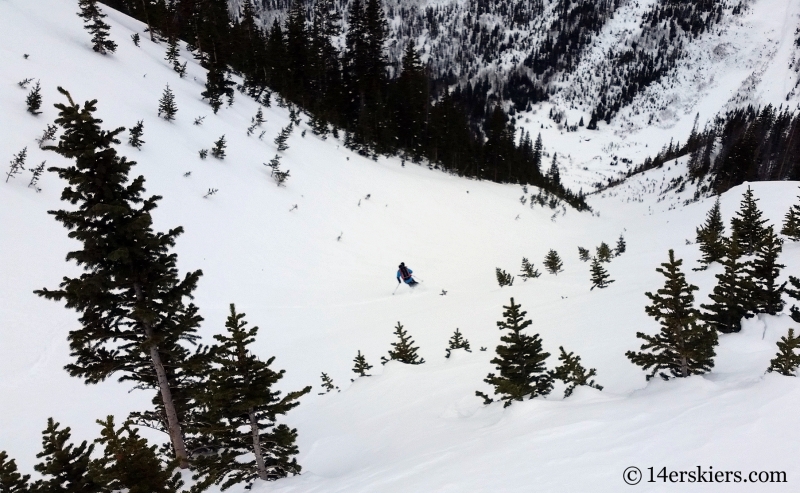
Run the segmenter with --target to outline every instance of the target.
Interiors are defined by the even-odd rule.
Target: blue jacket
[[[413,279],[410,274],[413,274],[413,270],[407,267],[406,268],[410,276],[406,279],[402,279],[402,275],[400,270],[397,271],[397,279],[398,281],[403,280],[405,283],[410,284],[412,283]]]

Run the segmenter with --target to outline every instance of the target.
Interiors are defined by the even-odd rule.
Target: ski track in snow
[[[203,338],[221,331],[231,301],[261,330],[255,351],[264,358],[276,355],[275,367],[288,370],[280,388],[316,387],[285,420],[299,429],[301,476],[256,486],[256,492],[615,492],[625,488],[621,474],[628,465],[642,468],[788,471],[789,484],[753,485],[644,483],[635,491],[796,491],[800,470],[796,461],[800,432],[795,423],[800,394],[797,380],[763,373],[792,322],[786,314],[748,319],[741,334],[721,335],[714,373],[678,381],[645,383],[644,373],[628,362],[623,353],[639,346],[635,331],[656,332],[659,326],[644,313],[645,292],[661,288],[664,279],[655,270],[673,247],[690,282],[699,286],[696,303],[705,303],[721,267],[693,273],[699,254],[693,238],[713,200],[691,202],[696,185],[665,194],[670,181],[685,173],[684,161],[672,162],[589,198],[596,215],[570,210],[552,220],[552,210],[520,204],[521,187],[463,179],[391,158],[365,159],[346,150],[340,142],[294,131],[281,163],[292,172],[286,187],[277,188],[263,165],[277,153],[272,139],[288,121],[288,111],[275,105],[265,111],[264,140],[245,135],[257,105],[242,94],[215,116],[199,96],[206,75],[190,58],[187,77],[180,80],[163,59],[166,46],[151,44],[140,23],[108,10],[117,53],[106,58],[92,52],[72,0],[0,1],[0,109],[0,155],[5,161],[28,145],[28,166],[65,164],[58,155],[39,150],[34,140],[55,117],[58,84],[71,91],[77,102],[95,98],[106,129],[144,120],[144,146],[140,152],[123,143],[116,148],[137,163],[131,174],[144,174],[148,192],[165,197],[154,214],[155,228],[185,227],[176,247],[182,271],[204,269],[195,300],[204,316]],[[93,421],[112,413],[119,419],[149,405],[150,395],[113,381],[88,387],[61,370],[69,360],[66,334],[77,322],[76,314],[31,292],[80,271],[63,258],[76,245],[46,211],[65,206],[58,200],[63,185],[52,172],[41,177],[41,194],[27,187],[29,172],[0,184],[0,448],[8,451],[25,472],[31,472],[47,416],[73,428],[74,440],[93,439],[100,429]],[[580,388],[567,400],[559,392],[503,409],[499,403],[484,407],[474,390],[489,390],[483,382],[501,334],[495,326],[511,296],[524,306],[555,366],[559,345],[579,355],[606,390]],[[651,155],[670,139],[661,129],[622,140],[602,124],[601,131],[560,134],[556,128],[542,133],[547,150],[562,155],[565,180],[589,189],[592,181],[615,174],[610,157],[636,140],[636,157]],[[629,250],[607,267],[615,282],[608,289],[589,291],[589,265],[578,260],[577,245],[593,250],[602,240],[612,245],[623,231]],[[551,247],[562,255],[565,271],[500,289],[493,275],[497,266],[517,275],[523,255],[542,271],[542,258]],[[777,226],[797,195],[795,183],[757,183],[752,185],[767,217]],[[391,331],[399,319],[416,342],[425,365],[378,364],[394,339]],[[24,111],[26,91],[16,85],[24,77],[42,81],[45,113],[35,118]],[[167,82],[175,92],[179,110],[174,124],[156,118],[157,102]],[[396,264],[403,260],[425,281],[415,291],[402,285],[394,296]],[[207,148],[224,133],[229,142],[226,160],[199,160],[198,149]],[[446,343],[457,326],[474,348],[444,359]],[[785,243],[783,280],[800,269],[800,244]],[[360,349],[376,375],[350,383],[352,360]],[[738,186],[721,197],[724,217],[733,216],[745,186]],[[322,371],[329,374],[342,392],[317,396]],[[762,18],[775,0],[753,2],[751,18]],[[776,59],[791,55],[785,41],[769,49]],[[776,70],[764,69],[757,95]],[[684,141],[694,115],[680,122]],[[141,33],[141,49],[129,41],[133,31]],[[549,102],[536,110],[544,126]],[[719,93],[714,104],[722,108],[729,95]],[[716,76],[719,87],[739,84]],[[191,124],[201,114],[207,117],[202,127]],[[209,187],[220,192],[203,200]],[[164,439],[146,429],[148,439]]]

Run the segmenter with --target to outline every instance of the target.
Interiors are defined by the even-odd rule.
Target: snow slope
[[[703,303],[720,268],[691,272],[699,256],[693,234],[711,204],[709,200],[682,206],[694,190],[660,195],[668,182],[681,174],[683,163],[670,163],[589,199],[595,214],[557,211],[520,203],[521,187],[468,180],[384,157],[372,162],[347,151],[340,142],[294,131],[281,162],[292,173],[286,187],[276,187],[263,163],[275,156],[274,136],[288,123],[288,111],[275,105],[265,110],[264,139],[245,134],[258,105],[241,94],[216,116],[200,98],[204,71],[190,60],[188,77],[180,80],[163,59],[166,46],[153,45],[143,34],[141,49],[130,43],[131,32],[144,33],[142,24],[108,11],[118,53],[105,57],[92,53],[73,0],[0,1],[0,154],[6,160],[28,145],[28,165],[64,163],[57,155],[39,150],[34,140],[54,118],[58,84],[80,101],[96,98],[107,129],[144,119],[145,144],[140,152],[122,143],[118,150],[139,163],[133,170],[146,176],[148,191],[164,197],[153,217],[159,230],[181,225],[187,230],[177,243],[181,270],[203,269],[196,300],[204,317],[203,337],[220,332],[231,301],[262,329],[255,352],[287,371],[281,387],[290,391],[312,383],[316,388],[286,420],[298,429],[302,475],[257,487],[256,492],[425,492],[620,491],[625,467],[645,468],[788,471],[788,484],[735,485],[740,491],[796,491],[800,470],[796,460],[800,435],[794,411],[800,404],[800,384],[794,379],[763,373],[792,321],[785,315],[752,318],[740,334],[721,336],[714,373],[681,381],[645,383],[644,374],[624,358],[624,351],[638,348],[635,331],[655,332],[658,325],[644,314],[645,292],[661,288],[662,278],[655,270],[673,247]],[[151,396],[112,381],[87,387],[60,369],[69,361],[66,334],[76,323],[76,314],[31,293],[77,271],[63,257],[74,245],[46,211],[60,207],[61,182],[51,173],[42,177],[40,194],[27,187],[29,172],[0,184],[0,445],[30,473],[48,415],[72,427],[78,440],[97,436],[94,420],[113,413],[119,418],[147,405]],[[567,400],[560,393],[509,407],[482,405],[474,390],[489,390],[483,382],[501,334],[495,326],[511,296],[522,304],[551,354],[562,345],[596,370],[604,390],[580,389]],[[623,232],[629,249],[607,268],[615,282],[608,289],[590,291],[588,264],[578,261],[577,248],[615,242]],[[498,289],[494,276],[496,266],[516,274],[523,255],[542,270],[541,261],[552,247],[564,258],[565,272]],[[795,183],[753,183],[764,213],[777,225],[796,197]],[[399,319],[418,343],[425,365],[378,364],[394,339],[391,331]],[[619,141],[608,138],[603,151],[544,137],[549,151],[571,156],[575,162],[608,161]],[[45,112],[36,118],[25,112],[25,91],[16,86],[24,77],[42,81]],[[179,111],[174,124],[156,118],[157,101],[167,82],[175,91]],[[405,261],[424,281],[415,291],[403,286],[392,296],[398,262]],[[444,359],[446,342],[456,327],[469,339],[474,351]],[[350,383],[352,360],[361,349],[376,375]],[[784,278],[800,269],[800,245],[787,243],[783,252]],[[197,157],[224,133],[230,144],[225,161]],[[734,188],[722,198],[725,217],[733,215],[744,187]],[[317,396],[322,371],[329,374],[342,391]],[[729,484],[682,484],[683,491],[731,491]],[[643,482],[638,491],[665,491],[669,485]],[[202,126],[191,125],[197,116],[207,116]]]

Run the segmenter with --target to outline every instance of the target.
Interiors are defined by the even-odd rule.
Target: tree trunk
[[[153,29],[150,23],[145,2],[145,0],[141,0],[146,23],[148,26],[148,30],[152,42],[155,42],[155,38],[154,36]]]
[[[174,404],[171,391],[164,366],[157,345],[151,343],[148,349],[154,369],[157,375],[158,385],[167,418],[168,432],[180,468],[185,469],[189,467],[188,456],[182,433],[181,427]],[[142,322],[148,342],[154,339],[153,329],[150,324],[146,322]],[[144,299],[140,283],[136,283],[134,287],[138,301],[142,302]]]
[[[253,448],[255,456],[259,478],[266,481],[268,478],[265,464],[262,453],[259,431],[254,411],[251,407],[249,413],[250,424],[253,442]]]

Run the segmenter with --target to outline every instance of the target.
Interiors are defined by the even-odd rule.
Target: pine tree
[[[523,257],[522,261],[521,272],[520,277],[522,277],[524,281],[540,277],[541,273],[531,264],[527,258]]]
[[[107,485],[108,491],[125,491],[129,493],[177,493],[183,484],[179,473],[175,471],[177,464],[165,462],[158,454],[156,445],[149,445],[146,439],[141,437],[131,421],[126,421],[118,430],[115,426],[113,416],[109,416],[104,420],[96,420],[102,426],[100,438],[96,439],[95,443],[104,446],[103,456],[92,463],[92,476],[102,484]]]
[[[103,21],[106,15],[101,12],[97,4],[97,0],[78,0],[80,11],[78,14],[85,22],[84,26],[92,35],[92,46],[94,51],[104,55],[107,53],[114,53],[117,47],[116,43],[108,39],[109,35],[110,26]]]
[[[768,226],[752,263],[751,278],[756,288],[753,293],[754,311],[775,315],[783,309],[784,303],[781,296],[786,284],[778,285],[777,280],[781,269],[786,266],[776,262],[782,250],[782,241],[775,233],[772,226]]]
[[[500,287],[509,286],[513,285],[514,280],[514,276],[499,268],[496,268],[496,278],[498,283]]]
[[[34,466],[34,470],[44,477],[33,485],[32,490],[38,493],[60,493],[64,492],[87,493],[98,493],[106,491],[105,486],[92,473],[92,461],[91,457],[95,445],[88,445],[84,440],[80,445],[76,446],[69,442],[71,435],[71,428],[59,429],[60,424],[49,418],[47,427],[42,433],[42,451],[35,456],[43,461]]]
[[[31,170],[32,176],[28,186],[30,188],[34,188],[38,192],[42,191],[38,186],[38,182],[43,174],[46,161],[43,161],[42,163]]]
[[[752,190],[749,185],[740,205],[740,209],[732,220],[732,232],[737,236],[743,255],[751,255],[755,253],[764,237],[765,231],[764,224],[768,221],[762,218],[762,213],[758,208],[757,203],[759,199],[754,198]]]
[[[701,304],[701,308],[707,311],[702,313],[701,318],[712,327],[723,333],[739,332],[741,328],[741,318],[752,318],[753,304],[753,295],[756,289],[749,270],[750,263],[741,261],[742,254],[736,232],[733,237],[726,241],[726,256],[723,261],[725,272],[716,275],[717,284],[709,296],[714,303],[709,305]]]
[[[146,142],[141,139],[143,132],[143,120],[139,120],[129,131],[129,138],[128,143],[133,147],[140,150],[142,145]]]
[[[596,376],[596,369],[592,368],[587,371],[581,364],[581,358],[573,353],[567,353],[561,345],[560,350],[559,361],[562,363],[554,369],[552,373],[554,379],[560,380],[567,385],[564,395],[565,398],[570,396],[578,386],[585,385],[600,390],[604,388],[600,385],[596,384],[592,377]]]
[[[504,306],[506,320],[497,322],[497,325],[501,331],[509,330],[501,338],[502,344],[496,347],[497,356],[490,362],[496,365],[499,376],[491,372],[484,381],[494,387],[495,395],[505,401],[504,407],[510,406],[513,401],[521,401],[526,397],[530,399],[549,394],[553,387],[552,377],[546,368],[545,361],[551,355],[542,350],[542,341],[538,334],[531,336],[521,332],[533,323],[524,319],[527,312],[520,311],[521,305],[516,304],[511,297],[510,306]],[[476,395],[484,398],[485,403],[489,404],[493,400],[485,394],[478,391]]]
[[[174,95],[168,84],[167,85],[159,102],[159,108],[158,115],[168,121],[173,121],[178,110],[175,101]]]
[[[425,362],[424,358],[420,358],[417,354],[418,347],[413,346],[414,342],[404,329],[400,322],[398,322],[394,333],[397,337],[398,341],[390,344],[395,348],[389,351],[389,358],[381,357],[381,361],[384,365],[390,361],[395,360],[405,364],[419,365]]]
[[[607,263],[611,261],[612,257],[612,251],[608,244],[601,242],[600,246],[596,247],[596,258],[601,262]]]
[[[626,252],[626,243],[624,238],[622,234],[621,234],[617,242],[617,244],[614,253],[617,257]]]
[[[584,262],[588,261],[591,259],[589,250],[579,246],[578,248],[579,254],[579,259]]]
[[[65,367],[68,372],[90,384],[101,382],[115,373],[121,374],[120,379],[133,382],[137,387],[157,390],[162,428],[169,434],[174,453],[183,468],[188,466],[180,415],[186,411],[185,404],[179,397],[183,373],[191,352],[185,345],[195,343],[197,327],[201,320],[194,305],[184,303],[190,298],[202,271],[190,272],[182,280],[178,275],[176,254],[169,251],[183,230],[179,226],[165,233],[152,231],[152,215],[160,196],[144,197],[144,178],[140,176],[129,182],[128,174],[134,164],[119,156],[112,145],[120,143],[117,137],[123,128],[107,131],[100,128],[101,121],[95,118],[96,100],[78,106],[64,89],[59,88],[70,104],[58,104],[59,116],[55,122],[65,130],[57,145],[47,148],[75,162],[64,168],[49,168],[69,183],[60,197],[71,204],[71,210],[51,211],[55,218],[70,230],[69,236],[81,243],[81,249],[68,253],[67,259],[77,261],[84,271],[78,278],[65,277],[57,290],[42,289],[35,293],[45,298],[60,301],[79,312],[80,327],[71,331],[68,337],[73,361]]]
[[[214,145],[211,150],[212,156],[216,158],[221,160],[225,158],[225,152],[226,146],[225,135],[223,135],[216,141],[215,141]]]
[[[179,61],[180,50],[177,37],[173,35],[168,38],[168,48],[165,55],[165,60],[168,61],[176,72],[180,72],[181,65]]]
[[[367,373],[373,366],[368,363],[366,359],[359,350],[356,357],[354,359],[354,366],[352,370],[355,373],[360,377],[369,376],[371,375]]]
[[[207,71],[207,79],[205,89],[201,94],[203,99],[207,99],[215,115],[222,105],[222,98],[226,96],[231,103],[235,91],[232,87],[235,83],[226,77],[226,70],[216,64],[212,64]]]
[[[800,348],[800,337],[795,337],[794,330],[790,328],[787,336],[781,337],[781,340],[777,342],[778,352],[775,357],[771,361],[767,372],[776,372],[786,376],[796,376],[797,369],[800,364],[800,355],[794,351]]]
[[[610,280],[610,276],[603,266],[598,257],[593,257],[590,269],[591,269],[591,274],[592,290],[596,287],[602,289],[608,287],[609,284],[614,282],[614,280]]]
[[[41,114],[40,108],[42,104],[42,100],[40,83],[38,80],[27,96],[26,101],[27,107],[27,111],[33,115],[37,115]]]
[[[195,459],[196,479],[203,477],[203,484],[218,484],[224,490],[236,484],[245,483],[252,484],[254,479],[273,480],[300,473],[300,468],[294,456],[299,452],[295,443],[297,431],[275,421],[278,415],[284,415],[299,404],[298,398],[311,391],[311,386],[281,397],[281,392],[272,388],[282,378],[285,370],[275,371],[270,368],[275,358],[262,361],[253,354],[250,348],[256,339],[258,327],[248,328],[244,313],[238,313],[232,303],[226,322],[226,333],[214,335],[217,345],[212,346],[208,380],[198,398],[201,408],[198,433],[208,441],[207,447],[217,450],[217,454]]]
[[[287,140],[291,133],[293,129],[292,123],[290,123],[280,131],[279,135],[275,138],[274,143],[276,144],[278,152],[282,152],[288,149]]]
[[[552,274],[556,275],[560,272],[563,272],[563,263],[560,257],[556,251],[551,249],[547,254],[545,258],[543,263],[547,271]]]
[[[15,154],[10,164],[10,168],[6,175],[6,184],[10,178],[11,178],[25,170],[25,162],[27,158],[27,147],[23,148],[18,154]]]
[[[19,473],[14,459],[10,459],[5,451],[0,451],[0,492],[5,493],[30,493],[29,484],[30,475],[22,475]]]
[[[323,371],[321,375],[322,383],[322,387],[326,390],[318,395],[324,395],[325,393],[329,393],[333,390],[339,389],[333,383],[332,379]]]
[[[795,204],[790,207],[790,209],[785,216],[783,227],[780,233],[786,236],[792,241],[800,241],[800,204]],[[799,201],[800,197],[798,197]]]
[[[463,337],[458,327],[448,342],[448,347],[446,350],[446,358],[449,358],[451,355],[451,351],[457,349],[463,349],[468,352],[471,352],[469,341]]]
[[[532,160],[534,167],[534,174],[540,177],[541,173],[541,168],[543,144],[542,142],[541,133],[539,133],[535,142],[533,149],[533,153]]]
[[[556,185],[560,185],[560,174],[558,166],[557,157],[557,153],[554,153],[552,162],[549,170],[547,176],[552,182],[552,183]]]
[[[800,301],[800,279],[794,276],[789,276],[789,284],[793,287],[784,289],[788,295],[795,300]],[[800,324],[800,308],[793,304],[790,311],[790,315],[793,321]]]
[[[263,116],[263,112],[261,106],[259,106],[256,115],[252,118],[251,122],[257,126],[261,126],[263,123],[267,122],[266,121]]]
[[[661,331],[653,336],[638,331],[636,336],[646,342],[640,347],[641,352],[627,351],[626,356],[635,364],[650,372],[647,376],[648,380],[656,375],[666,380],[672,377],[687,377],[694,374],[706,373],[713,368],[717,335],[714,328],[698,322],[699,313],[694,307],[694,297],[693,292],[697,290],[696,286],[688,284],[680,268],[682,260],[674,258],[674,250],[669,250],[669,261],[655,270],[666,277],[665,286],[654,294],[650,292],[644,294],[653,302],[645,308],[645,312],[661,324]]]
[[[721,213],[719,196],[717,198],[713,207],[707,214],[705,223],[696,230],[696,237],[699,248],[703,255],[700,261],[703,266],[695,270],[704,270],[713,262],[720,262],[725,256],[726,250],[725,235],[725,228]]]

